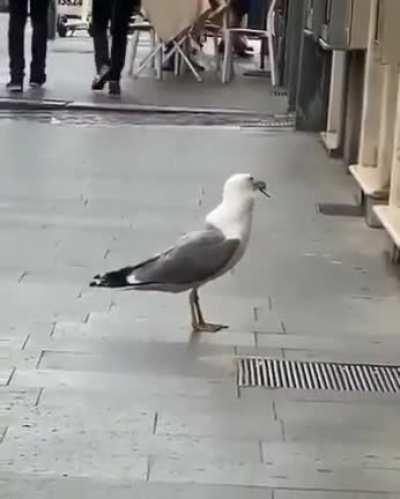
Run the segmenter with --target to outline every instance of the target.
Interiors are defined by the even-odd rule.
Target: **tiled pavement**
[[[275,392],[259,389],[236,389],[234,356],[257,353],[288,358],[356,361],[397,362],[398,356],[399,276],[387,262],[385,233],[368,229],[361,219],[325,217],[315,212],[318,201],[353,202],[353,186],[340,163],[328,158],[314,137],[301,134],[235,130],[119,127],[107,129],[17,122],[1,122],[0,245],[0,498],[7,499],[100,498],[193,499],[375,499],[400,497],[400,434],[398,430],[399,398],[379,395],[341,395],[330,393]],[[269,182],[272,200],[258,200],[251,244],[242,264],[231,274],[204,289],[201,296],[208,317],[230,323],[230,329],[215,335],[190,335],[187,297],[94,290],[86,286],[93,273],[136,261],[171,243],[179,234],[199,224],[205,212],[217,202],[224,178],[236,171],[251,171]]]

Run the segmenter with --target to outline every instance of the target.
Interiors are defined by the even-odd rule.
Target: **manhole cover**
[[[399,393],[400,389],[400,366],[319,362],[294,361],[254,357],[246,357],[238,359],[237,370],[237,381],[239,387],[265,387],[273,389],[331,390],[331,391],[354,392]]]
[[[330,216],[351,217],[362,217],[364,213],[362,205],[343,204],[337,203],[318,203],[317,208],[318,212],[324,215]]]

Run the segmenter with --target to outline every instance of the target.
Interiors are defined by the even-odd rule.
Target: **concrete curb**
[[[191,107],[163,106],[134,104],[112,103],[99,103],[81,102],[53,99],[45,99],[41,100],[35,99],[0,97],[0,110],[25,110],[29,111],[52,110],[87,111],[130,113],[135,114],[135,113],[182,114],[195,114],[220,115],[256,117],[262,119],[270,118],[275,115],[271,113],[259,113],[245,110],[225,108]]]
[[[0,97],[0,110],[58,110],[64,108],[68,105],[69,101],[60,100],[54,99],[38,100],[22,98],[14,98]]]

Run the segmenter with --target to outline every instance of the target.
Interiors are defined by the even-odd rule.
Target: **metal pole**
[[[50,0],[49,4],[48,17],[48,37],[46,37],[50,40],[55,40],[56,36],[56,34],[57,28],[56,30],[57,22],[57,0]]]

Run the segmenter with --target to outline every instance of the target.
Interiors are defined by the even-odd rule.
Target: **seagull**
[[[253,208],[257,191],[269,198],[265,182],[256,180],[249,174],[234,174],[224,184],[222,202],[206,216],[204,228],[184,235],[170,248],[134,266],[129,266],[94,277],[90,285],[95,287],[118,288],[137,290],[148,290],[177,293],[190,290],[189,300],[193,331],[213,333],[228,327],[221,324],[206,323],[200,307],[198,289],[205,284],[221,276],[233,268],[243,256],[247,247],[251,231]]]

